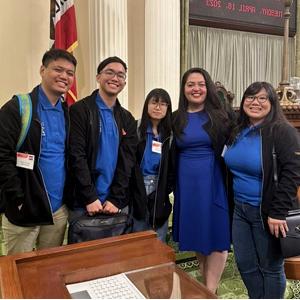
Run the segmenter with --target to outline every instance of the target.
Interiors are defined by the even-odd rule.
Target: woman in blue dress
[[[224,268],[230,246],[230,227],[228,205],[221,166],[222,160],[221,156],[223,148],[229,134],[230,122],[228,115],[219,98],[214,84],[209,74],[201,68],[192,68],[183,75],[181,86],[178,110],[174,113],[174,129],[176,149],[176,158],[177,170],[174,208],[173,231],[173,239],[178,242],[180,251],[195,251],[199,262],[205,284],[212,292],[216,292],[217,287]]]

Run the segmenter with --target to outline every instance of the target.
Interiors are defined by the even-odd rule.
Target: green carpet
[[[247,291],[241,279],[239,272],[235,263],[233,252],[230,252],[226,264],[225,269],[223,273],[217,293],[219,298],[228,299],[248,299]],[[174,248],[176,253],[176,264],[191,276],[201,282],[202,282],[201,274],[199,272],[199,265],[197,260],[193,252],[182,252],[178,251],[177,245],[172,240],[168,240],[168,244]],[[300,299],[300,281],[292,280],[287,280],[287,287],[285,293],[285,299]]]

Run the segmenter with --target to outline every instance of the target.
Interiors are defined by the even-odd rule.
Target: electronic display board
[[[242,30],[256,32],[283,35],[284,17],[284,0],[189,0],[189,19],[191,25],[200,25],[238,30]],[[290,9],[290,27],[289,31],[291,36],[295,35],[296,31],[296,0],[294,0]]]

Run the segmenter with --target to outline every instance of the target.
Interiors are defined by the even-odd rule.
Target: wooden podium
[[[165,286],[172,286],[172,274],[176,274],[179,281],[180,297],[185,298],[217,298],[206,287],[191,278],[174,264],[175,256],[173,249],[159,241],[153,231],[145,231],[116,237],[69,245],[2,257],[0,259],[0,286],[2,298],[71,298],[65,285],[128,272],[128,278],[136,285],[146,298],[151,298],[151,294],[146,290],[145,285],[151,283],[154,298],[159,298],[160,288],[165,290]],[[166,283],[162,287],[162,275]]]
[[[296,256],[298,257],[293,257],[285,259],[285,265],[284,263],[286,277],[289,279],[298,280],[300,280],[300,256]]]

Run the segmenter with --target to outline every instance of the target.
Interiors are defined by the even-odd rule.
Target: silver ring
[[[118,213],[121,213],[121,209],[120,210],[119,208]]]

